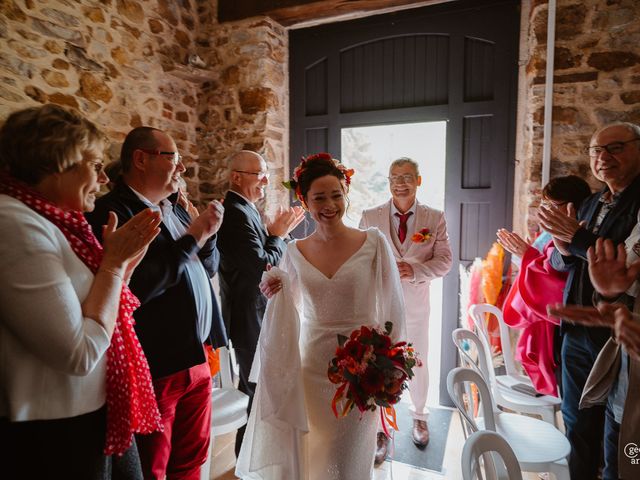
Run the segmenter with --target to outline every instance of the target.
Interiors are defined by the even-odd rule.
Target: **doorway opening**
[[[390,198],[388,171],[391,161],[401,157],[409,157],[418,163],[423,184],[417,190],[417,201],[437,210],[444,210],[445,199],[446,134],[447,121],[409,123],[341,128],[341,161],[349,168],[354,168],[356,173],[349,192],[349,208],[345,217],[345,223],[357,228],[363,210],[379,205]],[[442,306],[443,302],[442,279],[437,279],[431,282],[430,293],[431,310],[429,324],[429,352],[425,360],[429,370],[429,388],[427,405],[439,406],[442,320]],[[408,400],[408,393],[403,400]]]

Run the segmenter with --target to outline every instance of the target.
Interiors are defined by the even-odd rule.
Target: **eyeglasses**
[[[640,138],[634,138],[628,141],[620,142],[613,142],[606,145],[598,146],[591,146],[586,148],[587,153],[591,156],[597,156],[604,151],[608,153],[613,155],[617,154],[622,153],[624,149],[626,144],[636,141],[640,140]]]
[[[149,149],[137,149],[145,153],[152,155],[168,155],[172,156],[171,160],[174,165],[178,165],[182,160],[183,157],[177,152],[162,151]]]
[[[253,172],[237,170],[233,170],[234,172],[246,174],[254,175],[256,176],[258,180],[269,179],[270,175],[270,173],[261,171],[262,172]]]
[[[413,183],[415,180],[415,176],[412,174],[406,174],[402,175],[393,175],[389,177],[388,178],[391,184],[408,183]]]

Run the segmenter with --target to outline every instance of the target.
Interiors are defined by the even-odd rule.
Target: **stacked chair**
[[[535,391],[528,377],[520,374],[517,370],[512,352],[508,326],[504,322],[502,311],[498,308],[489,304],[476,304],[469,307],[469,313],[474,323],[476,332],[482,344],[482,348],[489,362],[485,378],[490,388],[497,405],[516,412],[538,415],[544,420],[558,428],[556,412],[560,410],[561,400],[557,397],[547,395],[537,396],[519,392],[513,389],[514,385],[527,386],[531,391]],[[499,326],[501,348],[503,355],[506,374],[496,376],[491,360],[490,340],[485,321],[485,314],[495,315]]]
[[[498,433],[488,430],[481,430],[472,434],[465,443],[462,454],[462,472],[463,480],[522,480],[522,476],[519,463],[513,451],[505,439]]]
[[[522,471],[535,472],[548,472],[554,475],[557,480],[570,480],[566,458],[570,451],[570,445],[564,434],[557,429],[551,421],[545,421],[529,416],[500,411],[499,406],[506,407],[515,411],[540,414],[540,411],[527,411],[498,403],[489,385],[492,379],[496,382],[488,344],[472,331],[463,329],[456,329],[452,334],[454,343],[458,349],[463,367],[452,369],[447,378],[447,387],[449,395],[459,411],[467,443],[477,432],[486,431],[496,432],[501,435],[513,451]],[[495,462],[488,472],[499,478],[512,478],[501,462]],[[463,471],[473,467],[470,455],[464,458]],[[477,354],[475,358],[471,353],[474,349]]]

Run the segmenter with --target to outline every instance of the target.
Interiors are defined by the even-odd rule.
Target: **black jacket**
[[[209,276],[215,275],[219,261],[215,235],[211,237],[199,251],[194,237],[186,235],[175,241],[165,226],[162,222],[160,232],[150,245],[146,255],[133,273],[129,286],[142,304],[134,313],[136,331],[148,361],[153,379],[163,377],[202,363],[206,360],[202,345],[198,335],[196,307],[192,287],[185,270],[188,259],[196,252]],[[95,210],[86,216],[96,236],[102,240],[102,226],[106,224],[109,211],[114,211],[118,217],[118,224],[122,225],[133,216],[147,207],[120,178],[112,191],[97,200]],[[208,285],[212,296],[213,312],[212,325],[208,341],[215,347],[226,345],[227,340],[221,315],[212,288]],[[183,224],[187,225],[191,222],[188,213],[175,202],[175,196],[171,196],[174,212]]]
[[[599,199],[608,191],[608,187],[588,197],[583,203],[577,215],[578,220],[587,222],[587,228],[579,228],[568,247],[573,256],[563,256],[556,250],[552,253],[551,262],[555,269],[561,271],[568,271],[568,276],[564,292],[564,304],[592,305],[593,286],[589,278],[586,254],[589,247],[593,246],[599,237],[611,239],[616,245],[624,242],[637,222],[637,217],[640,206],[640,175],[621,193],[615,206],[607,215],[601,225],[597,235],[592,232],[599,210],[600,203]],[[593,341],[602,345],[610,336],[610,328],[586,328]],[[562,331],[577,327],[563,322]]]
[[[223,222],[218,234],[218,246],[221,256],[219,274],[223,315],[229,336],[235,347],[253,350],[256,346],[266,305],[266,300],[259,290],[259,283],[267,264],[277,265],[284,251],[285,243],[281,238],[268,234],[257,211],[243,198],[229,190],[224,201],[225,212]]]

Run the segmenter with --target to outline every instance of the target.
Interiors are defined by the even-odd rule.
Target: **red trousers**
[[[164,432],[155,432],[149,435],[137,435],[136,438],[145,480],[161,480],[166,476],[166,480],[199,480],[201,467],[206,461],[209,448],[211,425],[211,397],[212,385],[209,366],[207,362],[153,381],[156,396],[164,428]]]

